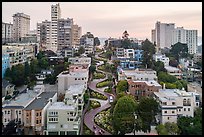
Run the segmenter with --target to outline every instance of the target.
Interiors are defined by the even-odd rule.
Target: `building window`
[[[10,114],[10,111],[8,111],[8,114]]]
[[[7,114],[7,111],[5,111],[5,114]]]
[[[168,120],[171,118],[167,117]]]
[[[41,118],[39,121],[40,125],[41,123]]]
[[[38,116],[38,113],[36,113],[36,116]]]
[[[77,78],[74,79],[77,80]]]
[[[172,105],[175,105],[175,102],[172,102]]]
[[[36,124],[38,124],[38,120],[36,120]]]
[[[39,116],[41,116],[41,112],[40,111]]]
[[[67,121],[69,121],[69,118],[67,118]]]
[[[6,117],[5,119],[5,123],[7,121]]]
[[[188,111],[190,111],[190,108],[188,108]]]
[[[167,111],[164,111],[164,113],[167,113]]]
[[[184,111],[186,111],[186,108],[184,108]]]
[[[175,113],[173,110],[172,113]]]
[[[21,114],[21,111],[19,111],[19,114]]]

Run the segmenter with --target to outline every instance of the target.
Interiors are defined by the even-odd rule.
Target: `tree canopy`
[[[117,104],[115,106],[113,113],[113,129],[114,127],[115,134],[118,134],[125,135],[123,134],[128,133],[132,132],[134,125],[134,121],[135,121],[134,117],[134,113],[137,107],[137,104],[133,97],[130,95],[128,96],[124,96],[118,99]]]
[[[116,93],[118,94],[124,92],[126,92],[128,89],[128,82],[126,80],[123,80],[119,81],[116,87]]]
[[[187,58],[188,56],[188,46],[189,45],[185,44],[179,42],[175,44],[171,46],[171,47],[170,51],[172,55],[177,59],[175,60],[179,60],[179,58]]]

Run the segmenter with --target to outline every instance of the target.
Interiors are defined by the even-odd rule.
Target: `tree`
[[[156,128],[157,131],[159,135],[178,135],[180,133],[180,129],[178,127],[176,123],[167,122],[163,125],[164,124],[159,124]]]
[[[159,105],[157,101],[153,98],[147,97],[142,97],[139,102],[138,107],[138,113],[141,118],[143,123],[142,128],[143,131],[145,132],[149,131],[150,133],[151,128],[150,126],[152,122],[155,122],[155,116],[158,112],[158,105]]]
[[[123,80],[119,81],[116,87],[116,93],[118,94],[124,92],[126,92],[128,89],[128,82],[126,80]]]
[[[130,96],[124,96],[118,99],[118,100],[113,112],[113,119],[112,119],[114,131],[115,131],[115,134],[119,134],[124,135],[125,133],[129,133],[132,132],[134,125],[135,120],[134,117],[134,113],[137,107],[137,105],[136,101],[135,101],[133,96],[129,95]]]
[[[164,63],[160,61],[155,62],[154,60],[153,62],[154,66],[153,64],[153,71],[154,69],[157,73],[157,74],[161,71],[166,72],[166,69],[164,67]]]
[[[123,40],[122,41],[122,48],[128,49],[131,45],[131,43],[129,39],[125,39]]]
[[[100,45],[100,41],[98,37],[95,37],[94,40],[94,46],[99,46]]]
[[[173,45],[172,45],[170,50],[171,54],[175,57],[178,62],[179,58],[187,58],[188,56],[188,46],[189,45],[185,44],[179,42],[177,43]]]
[[[91,65],[89,68],[89,71],[90,73],[94,73],[96,70],[96,66],[95,65]]]
[[[179,64],[177,60],[175,59],[170,59],[169,64],[169,65],[173,67],[177,67]]]
[[[173,83],[175,84],[177,89],[182,89],[183,87],[182,83],[178,80],[175,82]]]
[[[35,73],[39,72],[38,61],[37,59],[32,59],[30,65],[31,74],[35,74]]]
[[[80,46],[78,50],[78,54],[80,55],[84,53],[85,53],[85,48],[82,46]]]
[[[40,59],[38,65],[39,63],[39,67],[43,69],[47,69],[49,67],[49,63],[47,57],[44,57]]]
[[[163,124],[160,124],[156,126],[156,130],[159,136],[160,135],[168,135],[168,131],[167,130]]]
[[[152,43],[147,39],[143,42],[142,43],[143,56],[142,65],[145,66],[147,65],[147,68],[152,68],[153,64],[153,61],[152,63],[153,59],[153,53],[154,55],[156,50],[155,49],[155,45]]]
[[[165,72],[159,72],[158,77],[158,79],[161,83],[161,81],[164,82],[173,83],[177,81],[178,79],[176,77],[169,74]]]

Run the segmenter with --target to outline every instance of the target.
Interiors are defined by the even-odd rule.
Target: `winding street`
[[[114,95],[109,93],[105,93],[104,90],[104,88],[96,88],[96,84],[99,82],[106,80],[107,78],[107,72],[106,72],[99,70],[98,71],[98,66],[103,64],[105,62],[101,61],[100,62],[100,63],[96,65],[96,71],[101,72],[105,74],[106,74],[106,77],[103,79],[95,79],[88,84],[88,86],[90,89],[102,94],[108,98],[106,101],[101,101],[97,99],[91,98],[91,100],[96,100],[100,102],[101,106],[101,107],[96,108],[89,111],[85,113],[84,118],[84,122],[87,127],[92,131],[96,134],[94,135],[99,135],[99,130],[103,130],[104,131],[103,135],[110,135],[112,134],[108,132],[103,129],[95,124],[94,121],[94,119],[95,115],[104,110],[110,107],[111,106],[109,102],[109,96],[113,96],[114,99]],[[93,129],[93,125],[97,126],[96,127],[96,129]],[[99,58],[97,53],[96,58]]]

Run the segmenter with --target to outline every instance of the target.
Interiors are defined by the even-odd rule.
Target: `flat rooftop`
[[[75,94],[82,94],[85,88],[85,85],[79,84],[75,84],[77,85],[70,85],[70,86],[66,92],[68,92],[74,95]]]
[[[49,98],[51,98],[57,93],[55,92],[43,92],[36,98],[35,99],[35,100],[26,107],[25,110],[39,110],[43,109],[48,102],[49,102]]]
[[[136,80],[132,82],[143,82],[147,84],[149,86],[161,86],[158,82],[154,80],[144,81],[139,80]]]
[[[2,104],[3,109],[4,107],[8,108],[9,107],[14,108],[14,107],[18,108],[20,106],[24,107],[31,101],[36,97],[37,97],[37,95],[41,92],[36,92],[32,90],[28,90],[26,93],[22,93],[18,95],[15,99],[13,99],[10,101],[3,101],[6,103]]]
[[[67,105],[63,102],[55,102],[46,109],[48,110],[70,110],[74,111],[76,109],[72,106]]]

